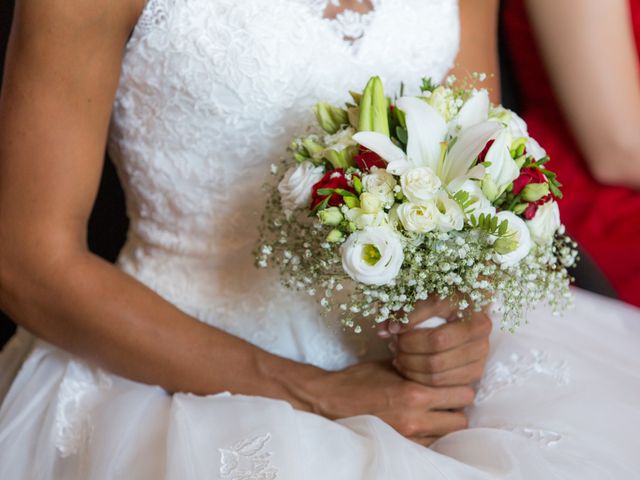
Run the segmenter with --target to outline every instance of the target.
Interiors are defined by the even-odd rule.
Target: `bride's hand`
[[[475,312],[463,320],[457,320],[455,314],[451,309],[450,302],[439,300],[431,300],[420,303],[410,315],[410,322],[405,325],[396,324],[394,328],[389,328],[391,334],[395,334],[392,345],[395,354],[394,365],[403,376],[420,384],[437,387],[461,385],[468,385],[479,380],[482,376],[489,351],[489,337],[493,323],[485,312]],[[436,328],[414,329],[416,325],[433,316],[439,316],[449,320],[449,322]]]
[[[356,365],[341,371],[328,373],[315,380],[310,391],[315,398],[311,400],[312,409],[317,413],[332,419],[336,419],[366,414],[376,415],[403,435],[423,445],[427,446],[440,437],[448,433],[466,428],[468,423],[465,415],[459,411],[449,411],[464,408],[473,402],[474,392],[470,387],[432,388],[404,379],[386,362],[370,362]]]

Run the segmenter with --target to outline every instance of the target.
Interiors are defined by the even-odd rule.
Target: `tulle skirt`
[[[226,479],[237,480],[404,479],[640,479],[640,312],[634,308],[576,290],[576,308],[562,317],[554,317],[544,308],[530,315],[529,323],[512,335],[495,328],[487,371],[478,387],[475,405],[469,409],[471,428],[441,438],[430,450],[409,441],[374,416],[361,416],[335,421],[293,409],[287,402],[225,393],[205,397],[185,394],[169,395],[158,387],[140,384],[102,371],[22,331],[0,355],[0,389],[10,385],[0,408],[0,479]]]

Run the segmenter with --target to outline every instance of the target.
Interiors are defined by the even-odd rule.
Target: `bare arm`
[[[500,83],[497,38],[498,10],[499,0],[459,0],[461,29],[460,50],[456,59],[456,64],[451,72],[460,80],[464,80],[475,72],[488,74],[488,78],[481,86],[489,89],[491,98],[494,103],[500,103]]]
[[[553,84],[562,107],[594,176],[602,182],[640,188],[640,77],[627,0],[527,0],[527,8]]]
[[[190,318],[141,284],[89,252],[85,243],[86,225],[99,181],[111,107],[117,85],[123,48],[143,2],[126,0],[64,0],[34,1],[18,1],[8,55],[5,81],[0,102],[0,307],[36,335],[122,375],[138,381],[160,385],[169,390],[211,393],[227,390],[286,399],[303,408],[303,401],[292,392],[300,379],[315,373],[315,369],[270,355],[248,343]]]

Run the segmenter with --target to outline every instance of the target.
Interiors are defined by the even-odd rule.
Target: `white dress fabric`
[[[371,75],[379,74],[390,89],[417,84],[424,75],[441,81],[454,62],[459,36],[457,0],[371,0],[372,12],[364,15],[346,11],[333,20],[323,19],[327,0],[149,0],[128,44],[113,113],[109,150],[118,167],[127,195],[130,233],[117,265],[192,316],[244,338],[275,354],[336,370],[361,360],[386,355],[386,346],[370,332],[349,335],[322,319],[311,299],[281,289],[273,272],[254,269],[252,253],[264,197],[261,188],[271,164],[283,155],[288,141],[310,121],[310,107],[318,100],[343,102],[349,89],[360,89]],[[415,479],[631,479],[640,477],[639,433],[640,421],[640,313],[631,307],[576,290],[576,309],[558,319],[544,309],[531,313],[528,324],[512,334],[494,330],[491,356],[474,405],[468,409],[472,428],[442,438],[430,449],[413,444],[374,416],[362,416],[336,421],[294,410],[287,402],[224,393],[205,397],[185,394],[168,395],[161,388],[136,383],[101,370],[21,330],[0,355],[0,479],[222,479],[226,480]]]

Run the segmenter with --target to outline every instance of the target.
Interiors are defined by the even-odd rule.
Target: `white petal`
[[[444,183],[447,184],[459,177],[466,176],[473,163],[489,141],[503,128],[499,123],[487,121],[473,126],[462,131],[459,135],[456,142],[448,153],[443,166],[440,176]]]
[[[425,102],[415,97],[402,97],[397,102],[397,107],[405,113],[408,134],[407,155],[412,163],[416,166],[428,166],[437,172],[441,149],[441,144],[445,139],[447,132],[447,125],[442,116],[432,107]]]
[[[490,102],[487,90],[483,90],[475,91],[469,99],[464,104],[460,110],[454,121],[460,129],[466,129],[480,123],[487,121],[489,112]]]
[[[406,162],[407,159],[405,153],[391,141],[389,137],[383,134],[376,132],[359,132],[352,137],[359,144],[377,154],[389,163],[396,162]]]
[[[510,134],[505,128],[496,138],[495,142],[487,152],[486,161],[491,163],[486,172],[490,174],[493,180],[501,191],[519,176],[520,172],[519,168],[511,156],[508,145],[508,141]]]

